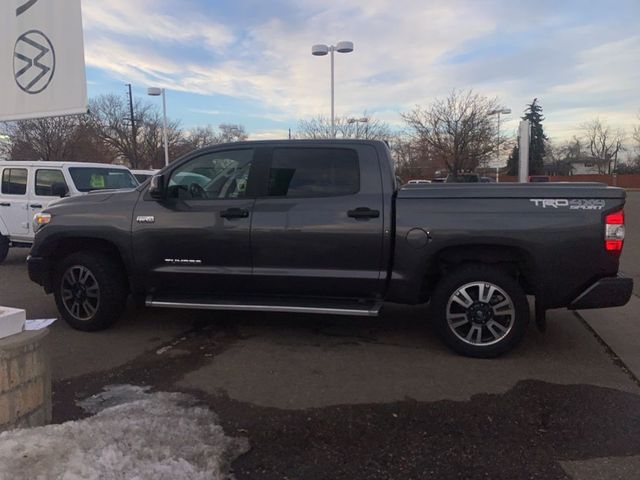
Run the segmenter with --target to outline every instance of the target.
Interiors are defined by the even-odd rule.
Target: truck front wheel
[[[86,331],[94,331],[104,329],[113,324],[121,315],[126,305],[128,293],[126,286],[126,278],[116,262],[109,256],[99,252],[85,251],[71,254],[63,259],[57,267],[54,278],[54,293],[58,310],[69,325],[76,329]]]
[[[461,267],[446,275],[440,282],[433,293],[431,303],[431,312],[438,331],[448,346],[458,353],[469,357],[489,358],[498,356],[514,348],[522,339],[526,331],[529,320],[529,306],[525,293],[515,279],[498,267],[474,264]]]

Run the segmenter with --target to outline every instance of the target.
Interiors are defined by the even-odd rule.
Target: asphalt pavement
[[[490,361],[459,357],[443,347],[430,326],[425,308],[387,305],[381,318],[371,319],[284,314],[224,313],[137,309],[132,305],[115,328],[99,333],[77,333],[60,320],[51,329],[54,388],[54,421],[61,422],[87,415],[75,403],[113,384],[151,385],[155,390],[190,392],[217,413],[228,435],[248,437],[252,449],[233,464],[237,479],[419,479],[515,479],[593,479],[636,478],[640,462],[640,386],[621,358],[594,332],[593,323],[565,310],[550,311],[547,333],[541,334],[532,326],[523,344],[510,354]],[[0,269],[0,303],[27,309],[28,318],[58,317],[53,299],[28,280],[24,261],[27,251],[14,250]],[[627,209],[628,234],[621,269],[640,280],[640,193],[630,193]],[[630,326],[633,320],[615,310],[602,310],[596,321]]]

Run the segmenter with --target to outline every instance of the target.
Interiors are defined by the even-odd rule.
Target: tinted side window
[[[193,159],[174,170],[168,183],[169,193],[171,197],[187,200],[206,200],[230,198],[245,198],[253,156],[253,149],[244,149],[209,153]]]
[[[5,194],[20,195],[26,195],[27,179],[27,169],[15,168],[7,168],[3,170],[1,191]]]
[[[358,193],[360,185],[358,157],[356,151],[348,149],[324,148],[282,148],[274,150],[272,165],[270,169],[268,192],[269,196],[310,197],[339,196]]]
[[[59,196],[60,189],[61,190],[67,189],[66,181],[61,170],[55,170],[41,169],[36,171],[35,183],[35,194],[38,196]]]

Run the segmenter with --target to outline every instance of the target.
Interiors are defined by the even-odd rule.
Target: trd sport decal
[[[574,199],[570,200],[566,199],[529,199],[537,207],[545,209],[549,208],[556,209],[585,210],[603,210],[606,204],[604,200],[590,199]]]

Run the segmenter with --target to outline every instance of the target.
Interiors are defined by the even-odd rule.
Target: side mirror
[[[67,196],[69,192],[67,185],[63,182],[57,182],[52,184],[51,189],[52,196],[56,196],[61,198]]]
[[[166,192],[165,179],[164,175],[156,175],[151,178],[149,189],[149,195],[153,198],[158,200],[166,198]]]

